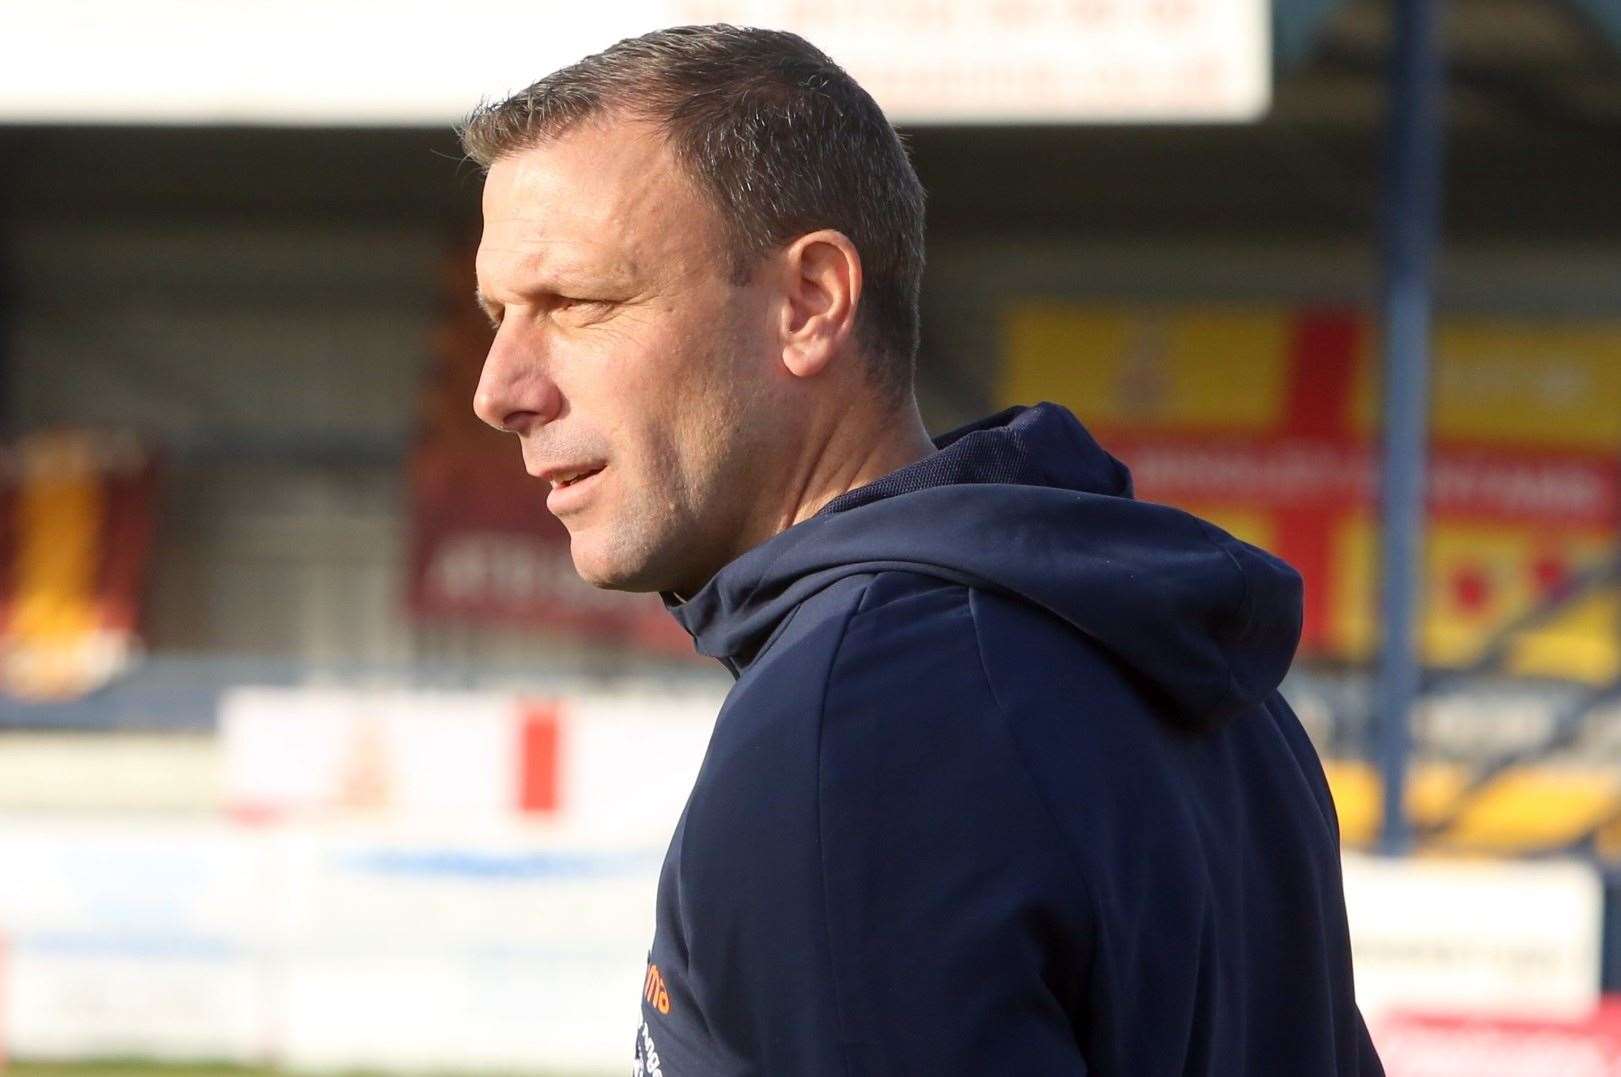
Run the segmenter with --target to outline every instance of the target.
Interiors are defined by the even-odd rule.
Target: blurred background
[[[1360,998],[1393,1075],[1611,1073],[1621,1049],[1621,755],[1621,5],[1615,0],[929,0],[888,5],[648,1],[615,5],[312,1],[0,3],[0,1054],[22,1073],[105,1066],[615,1073],[629,1065],[658,865],[727,685],[650,597],[596,593],[572,576],[566,541],[506,439],[477,425],[469,404],[489,332],[470,300],[481,176],[459,153],[452,125],[469,109],[630,33],[714,19],[798,29],[846,65],[903,127],[931,201],[919,395],[936,433],[1014,402],[1064,402],[1134,469],[1140,496],[1189,508],[1290,560],[1308,581],[1304,640],[1286,691],[1322,752],[1340,811]]]

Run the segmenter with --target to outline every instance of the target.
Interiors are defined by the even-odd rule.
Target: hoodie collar
[[[821,512],[739,556],[685,603],[668,594],[665,602],[703,654],[718,658],[738,676],[745,672],[800,603],[845,576],[898,569],[1010,594],[1034,603],[1086,633],[1173,699],[1179,711],[1200,720],[1220,716],[1276,687],[1292,659],[1300,622],[1300,579],[1283,563],[1180,511],[1132,500],[1130,475],[1063,407],[1045,404],[1010,409],[936,439],[937,453],[833,500]]]

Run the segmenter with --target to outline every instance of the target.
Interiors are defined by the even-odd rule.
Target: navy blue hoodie
[[[1291,662],[1300,626],[1300,578],[1282,562],[1181,511],[1133,500],[1129,475],[1062,407],[1015,408],[939,439],[937,454],[852,492],[729,564],[687,602],[665,599],[703,653],[720,659],[736,676],[662,870],[634,1072],[667,1077],[754,1075],[1283,1075],[1381,1074],[1354,1000],[1334,808],[1315,752],[1276,688]]]

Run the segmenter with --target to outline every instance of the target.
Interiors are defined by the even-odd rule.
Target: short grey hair
[[[825,54],[793,33],[720,24],[671,28],[627,39],[541,79],[508,99],[476,108],[459,129],[466,155],[482,166],[560,136],[587,119],[618,111],[659,125],[679,161],[715,205],[726,229],[734,282],[743,283],[767,252],[811,231],[829,227],[847,235],[861,255],[864,281],[857,328],[873,362],[872,381],[886,396],[898,401],[912,391],[919,335],[918,303],[924,259],[924,193],[901,138],[869,94]]]

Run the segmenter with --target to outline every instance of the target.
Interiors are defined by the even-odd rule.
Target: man
[[[478,293],[496,328],[474,405],[484,421],[518,436],[528,473],[550,484],[547,505],[567,526],[577,571],[599,587],[659,592],[698,645],[737,677],[663,867],[637,1041],[637,1073],[681,1077],[740,1074],[1323,1075],[1381,1072],[1353,998],[1334,812],[1316,756],[1276,688],[1291,659],[1300,619],[1299,577],[1278,561],[1181,512],[1132,500],[1128,475],[1062,408],[1013,409],[930,443],[912,395],[924,197],[899,140],[873,101],[823,54],[792,34],[693,26],[625,41],[471,116],[463,132],[468,153],[487,168]]]

